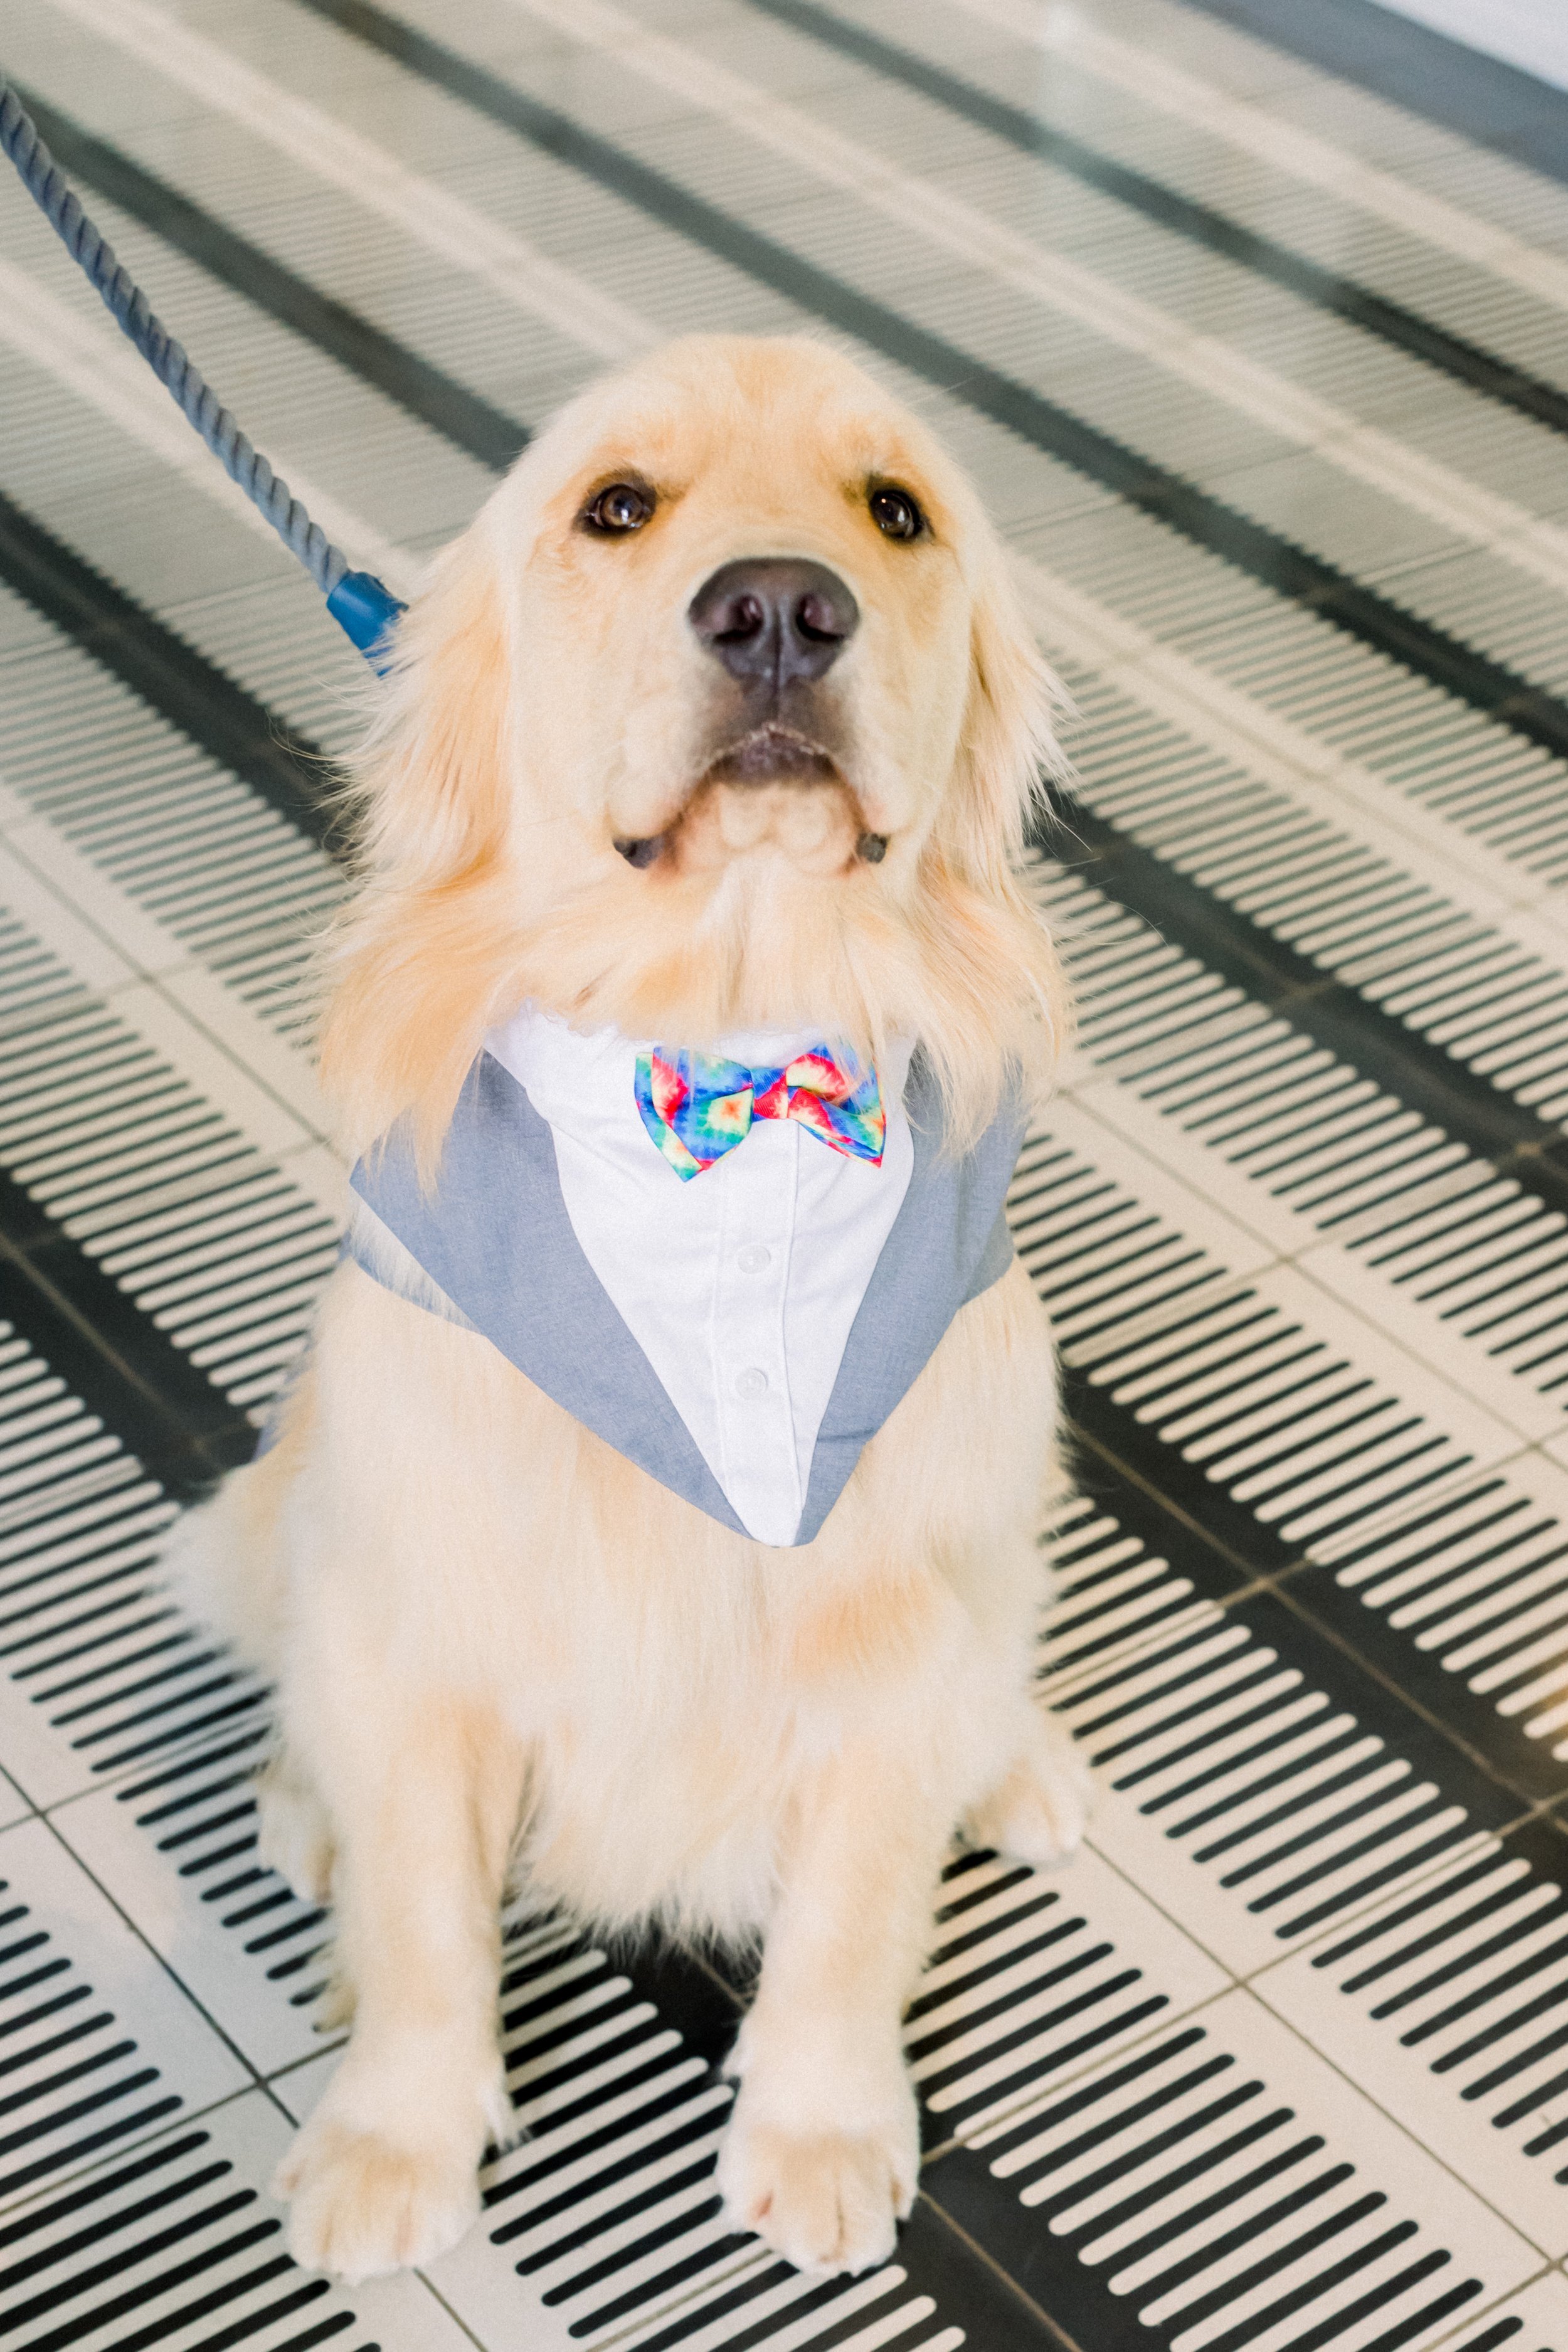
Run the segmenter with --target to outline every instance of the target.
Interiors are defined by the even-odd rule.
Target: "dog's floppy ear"
[[[1020,885],[1018,868],[1028,817],[1043,799],[1043,778],[1064,772],[1050,719],[1066,699],[1039,652],[998,541],[983,523],[979,559],[971,576],[971,635],[968,691],[953,767],[923,863],[925,918],[931,928],[932,967],[944,976],[944,1004],[932,1004],[921,1024],[922,1043],[941,1085],[949,1132],[963,1146],[993,1117],[1009,1076],[1027,1098],[1041,1099],[1070,1025],[1066,983],[1047,929]]]
[[[506,607],[483,516],[443,553],[398,626],[394,664],[382,689],[382,707],[356,765],[355,787],[361,808],[363,863],[377,877],[404,871],[434,879],[451,877],[499,848],[506,824],[510,742],[510,679]]]
[[[1062,762],[1052,728],[1053,714],[1066,698],[1041,656],[999,544],[990,540],[973,591],[969,688],[952,782],[943,808],[943,846],[960,872],[984,888],[1006,892],[1030,815],[1043,800],[1042,777],[1060,772]]]
[[[357,889],[327,944],[328,998],[321,1033],[321,1080],[344,1121],[346,1143],[361,1150],[405,1114],[412,1118],[422,1164],[428,1173],[484,1030],[505,960],[506,850],[512,785],[510,670],[507,610],[484,515],[443,556],[398,626],[395,656],[372,730],[353,766],[350,797],[359,819]]]

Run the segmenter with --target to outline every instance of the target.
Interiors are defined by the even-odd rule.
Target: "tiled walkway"
[[[0,184],[0,2331],[21,2347],[684,2352],[723,2347],[1190,2352],[1564,2352],[1568,2341],[1568,102],[1353,0],[15,0],[5,59],[111,239],[254,436],[352,556],[405,586],[553,403],[605,362],[692,327],[826,331],[921,408],[981,478],[1077,706],[1081,794],[1036,873],[1079,988],[1081,1043],[1016,1185],[1017,1239],[1058,1320],[1082,1464],[1053,1656],[1055,1687],[1104,1783],[1090,1848],[1058,1878],[962,1859],[908,2036],[927,2113],[926,2189],[892,2267],[811,2285],[721,2228],[710,2174],[734,2001],[711,1970],[671,1955],[605,1958],[563,1930],[518,1929],[504,1990],[511,2083],[533,2137],[493,2168],[484,2226],[431,2271],[347,2294],[289,2265],[266,2178],[333,2057],[311,2021],[323,1921],[258,1865],[247,1777],[262,1737],[263,1697],[161,1598],[150,1562],[177,1503],[247,1449],[331,1263],[340,1181],[311,1078],[302,944],[341,887],[314,760],[352,730],[359,660],[110,323],[18,187]]]

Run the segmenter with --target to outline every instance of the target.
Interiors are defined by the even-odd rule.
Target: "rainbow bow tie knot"
[[[863,1075],[846,1069],[826,1045],[813,1047],[780,1067],[755,1069],[722,1056],[656,1046],[637,1056],[635,1083],[636,1099],[645,1128],[668,1164],[684,1181],[701,1172],[743,1140],[755,1118],[799,1121],[836,1151],[879,1165],[885,1146],[886,1122],[875,1068]]]

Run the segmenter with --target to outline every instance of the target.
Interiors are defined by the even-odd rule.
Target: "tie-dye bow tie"
[[[886,1119],[874,1067],[863,1076],[845,1069],[826,1045],[798,1055],[782,1067],[753,1069],[726,1057],[657,1047],[637,1056],[635,1087],[637,1108],[649,1136],[678,1175],[687,1181],[712,1164],[745,1139],[754,1118],[798,1120],[837,1152],[879,1164],[885,1145]]]

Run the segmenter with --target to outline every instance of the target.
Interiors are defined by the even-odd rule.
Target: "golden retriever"
[[[1081,1833],[1086,1781],[1034,1688],[1047,1568],[1036,1538],[1058,1405],[1046,1316],[1017,1262],[958,1307],[808,1542],[763,1542],[673,1490],[539,1387],[411,1264],[378,1272],[372,1240],[329,1283],[310,1357],[259,1458],[187,1518],[174,1549],[199,1607],[277,1680],[280,1743],[262,1782],[263,1850],[302,1893],[331,1899],[351,2042],[280,2171],[297,2260],[353,2279],[437,2256],[470,2225],[483,2150],[514,2129],[497,2044],[498,1908],[509,1881],[596,1926],[761,1940],[761,1979],[732,2061],[740,2086],[718,2168],[729,2214],[807,2271],[858,2270],[889,2256],[916,2187],[920,2141],[899,2028],[928,1944],[938,1872],[955,1831],[1038,1862],[1061,1858]],[[704,1052],[742,1033],[810,1032],[889,1070],[917,1043],[950,1161],[1046,1084],[1066,1016],[1058,962],[1015,877],[1024,821],[1050,744],[1049,685],[978,496],[928,431],[847,360],[807,340],[682,341],[577,397],[528,450],[408,611],[354,782],[362,870],[329,949],[321,1069],[348,1146],[373,1171],[389,1136],[438,1203],[445,1139],[488,1035],[531,1005],[578,1035],[668,1040]]]

